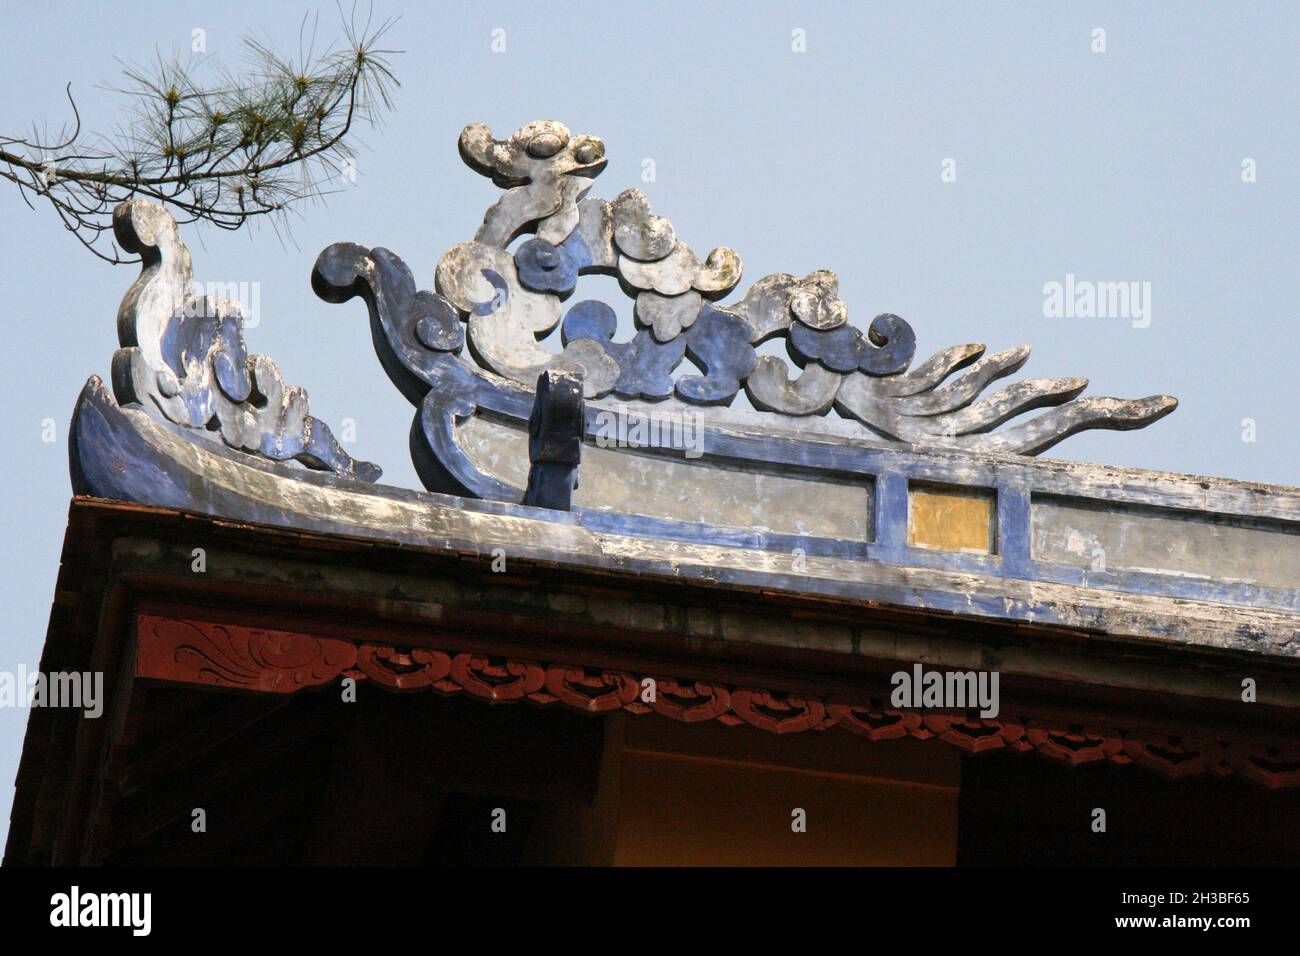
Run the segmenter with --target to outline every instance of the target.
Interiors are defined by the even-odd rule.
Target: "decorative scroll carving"
[[[285,387],[276,364],[267,356],[246,354],[240,305],[193,294],[192,260],[172,216],[162,207],[140,199],[118,205],[114,213],[114,233],[123,250],[143,256],[142,272],[123,298],[118,314],[119,348],[112,359],[112,381],[117,402],[137,404],[173,423],[198,432],[215,432],[228,447],[277,461],[294,460],[311,468],[374,482],[382,473],[377,465],[352,459],[341,447],[326,424],[308,414],[307,394],[301,387]]]
[[[504,196],[488,211],[474,241],[501,248],[531,226],[539,237],[559,244],[578,223],[577,203],[606,164],[604,144],[598,137],[583,135],[574,138],[562,123],[546,120],[527,124],[506,140],[496,140],[487,126],[475,123],[463,129],[458,143],[466,163],[507,190]]]
[[[1233,747],[1229,760],[1230,768],[1251,780],[1271,789],[1300,786],[1300,746],[1282,747],[1256,745],[1249,747]],[[1216,766],[1214,772],[1222,772]]]
[[[416,691],[428,688],[438,688],[450,683],[445,681],[451,670],[451,661],[446,653],[418,648],[402,651],[392,647],[372,644],[363,644],[357,647],[355,663],[360,674],[375,681],[380,685],[396,691]]]
[[[925,729],[938,738],[973,753],[977,753],[1009,747],[1018,750],[1029,749],[1030,744],[1021,745],[1024,740],[1024,728],[1016,719],[993,720],[946,714],[927,714],[920,719]]]
[[[770,733],[795,734],[838,727],[869,740],[937,739],[974,755],[1001,750],[1031,752],[1077,767],[1103,763],[1136,764],[1171,779],[1238,773],[1257,784],[1273,789],[1300,786],[1300,747],[1213,737],[1174,737],[1162,733],[1090,724],[1080,725],[1016,712],[988,720],[970,713],[900,710],[877,698],[816,697],[567,663],[488,656],[476,652],[351,642],[296,633],[143,614],[138,619],[137,675],[144,678],[284,694],[350,676],[398,693],[431,690],[442,695],[463,695],[491,703],[561,704],[592,715],[623,710],[633,714],[657,714],[686,724],[714,720],[729,726],[748,725]]]
[[[743,387],[756,409],[788,418],[826,415],[832,410],[861,426],[863,437],[976,450],[1036,454],[1083,428],[1140,428],[1172,411],[1177,402],[1166,395],[1130,400],[1077,397],[1088,384],[1084,379],[1029,379],[979,399],[988,384],[1018,370],[1029,355],[1025,346],[978,361],[985,346],[973,344],[943,350],[907,373],[916,345],[912,327],[896,314],[878,314],[864,331],[851,324],[833,272],[821,269],[802,278],[782,273],[760,278],[736,303],[716,304],[741,281],[740,256],[722,246],[701,259],[638,190],[626,190],[610,202],[585,195],[606,164],[605,144],[594,135],[573,135],[563,124],[548,120],[529,123],[503,140],[481,123],[465,127],[459,139],[464,161],[507,191],[488,211],[473,241],[455,246],[438,261],[435,293],[421,292],[421,309],[401,305],[416,296],[413,284],[399,296],[367,291],[379,338],[426,341],[408,328],[429,309],[465,320],[474,356],[484,370],[530,388],[542,370],[561,369],[582,375],[586,398],[672,399],[698,405],[730,405]],[[360,291],[354,283],[384,282],[383,270],[410,274],[399,258],[382,249],[372,254],[387,261],[383,268],[367,266],[353,245],[329,247],[319,258],[313,283],[323,297],[338,302]],[[617,319],[608,304],[592,301],[577,302],[563,319],[561,353],[553,354],[538,343],[560,322],[561,304],[591,272],[615,276],[635,303],[636,332],[630,342],[614,342]],[[386,367],[406,394],[410,373],[424,379],[425,358],[380,344]],[[773,337],[785,338],[789,358],[802,372],[793,377],[787,360],[754,352],[756,346]],[[1000,433],[993,430],[1027,412],[1046,407],[1053,410]],[[705,374],[672,374],[686,356]],[[531,232],[534,236],[510,252],[512,240]],[[428,345],[436,351],[456,352],[456,346]]]
[[[829,701],[827,707],[827,726],[838,726],[873,740],[898,739],[910,735],[919,736],[922,732],[922,719],[920,713],[891,711],[874,698],[863,702],[851,702],[839,700]]]
[[[498,659],[476,654],[462,653],[452,657],[451,676],[454,682],[470,695],[496,703],[511,702],[521,700],[540,691],[545,683],[545,670],[535,662]]]
[[[656,682],[656,692],[647,704],[649,710],[683,723],[692,723],[721,718],[731,711],[731,694],[727,687],[708,683],[661,679]],[[634,710],[636,703],[628,705],[628,710]]]
[[[566,314],[562,327],[562,339],[566,347],[572,342],[585,339],[597,344],[619,367],[620,375],[613,387],[613,392],[620,397],[653,400],[665,398],[673,393],[675,386],[671,373],[682,360],[686,351],[686,338],[679,336],[662,343],[647,329],[641,329],[628,343],[614,343],[618,318],[611,307],[599,301],[585,300],[574,305]],[[637,303],[654,293],[643,293]],[[661,317],[671,315],[666,311],[657,314]]]
[[[1036,721],[1030,721],[1025,727],[1025,737],[1035,749],[1044,754],[1075,766],[1106,760],[1118,762],[1128,762],[1130,758],[1123,751],[1123,739],[1102,729]]]
[[[1200,775],[1208,771],[1221,773],[1225,769],[1229,769],[1226,762],[1230,752],[1220,742],[1212,740],[1189,741],[1181,737],[1165,736],[1144,737],[1128,733],[1123,741],[1124,753],[1136,763],[1153,769],[1168,777],[1175,779]]]
[[[303,688],[329,683],[353,666],[357,657],[357,647],[350,642],[284,631],[179,620],[142,614],[138,620],[137,672],[140,676],[275,693],[291,693]]]
[[[629,674],[622,672],[553,666],[546,669],[545,687],[558,700],[577,709],[594,714],[611,712],[628,706],[637,698],[639,689],[636,679]]]
[[[779,734],[793,733],[819,728],[824,722],[826,710],[824,704],[817,699],[783,695],[760,690],[736,689],[731,692],[732,712],[743,721],[768,732]]]

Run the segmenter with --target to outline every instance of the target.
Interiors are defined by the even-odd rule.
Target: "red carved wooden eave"
[[[231,793],[225,813],[247,816],[226,830],[228,849],[266,848],[265,859],[292,859],[297,850],[263,842],[331,830],[310,816],[334,754],[352,759],[348,735],[376,711],[418,729],[430,707],[429,724],[455,725],[459,700],[510,707],[480,721],[542,736],[573,712],[599,719],[620,711],[648,730],[679,724],[712,738],[704,724],[780,734],[794,747],[821,733],[872,748],[874,741],[924,741],[976,755],[1032,752],[1070,767],[1131,765],[1171,779],[1234,777],[1271,791],[1300,785],[1299,713],[1281,699],[1243,706],[1228,693],[1248,673],[1271,691],[1297,682],[1291,661],[1200,653],[1196,648],[1135,643],[1118,636],[1033,625],[991,623],[858,601],[784,595],[629,573],[570,568],[511,558],[509,573],[495,574],[484,555],[395,546],[112,502],[76,498],[73,502],[40,670],[104,673],[105,709],[98,720],[69,708],[34,709],[29,717],[5,859],[17,863],[127,862],[195,851],[164,827],[182,826],[198,794]],[[901,710],[890,705],[890,675],[917,660],[944,661],[957,670],[1001,663],[1001,713],[993,720],[967,712]],[[275,779],[285,817],[270,827],[261,803],[242,799],[301,751],[323,762]],[[355,679],[362,707],[333,706],[345,678]],[[535,722],[513,719],[535,706],[552,712]],[[204,573],[191,568],[198,548],[208,555]],[[555,785],[538,766],[535,787]]]
[[[1030,752],[1073,766],[1102,762],[1136,764],[1170,778],[1237,774],[1269,789],[1300,786],[1300,748],[1217,736],[1183,737],[1134,726],[1081,723],[1019,711],[992,719],[961,713],[900,710],[875,697],[808,696],[694,678],[690,675],[629,671],[568,662],[487,655],[447,643],[437,647],[405,647],[288,630],[278,630],[202,618],[143,612],[137,616],[136,678],[267,694],[296,694],[351,678],[393,692],[461,696],[486,703],[568,707],[593,716],[620,711],[690,723],[714,720],[729,726],[746,724],[777,735],[844,730],[872,741],[905,738],[936,740],[975,754],[999,750]]]

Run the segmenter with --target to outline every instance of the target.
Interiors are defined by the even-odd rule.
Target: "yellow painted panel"
[[[989,554],[995,550],[993,536],[994,495],[989,491],[922,486],[909,488],[908,542],[910,546],[957,552]]]

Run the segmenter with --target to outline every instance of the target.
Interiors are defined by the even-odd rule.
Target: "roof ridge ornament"
[[[878,314],[864,331],[851,323],[833,271],[819,270],[801,278],[783,272],[759,278],[737,302],[719,304],[741,281],[742,263],[736,251],[719,246],[702,259],[678,237],[670,221],[653,213],[645,193],[629,188],[611,201],[586,196],[606,162],[604,143],[590,134],[573,135],[563,123],[546,120],[527,124],[503,140],[482,123],[466,126],[458,147],[467,164],[506,190],[487,212],[473,240],[451,247],[436,264],[435,292],[417,291],[406,263],[386,249],[336,243],[320,254],[313,275],[313,287],[326,300],[341,301],[361,293],[371,304],[377,346],[389,374],[413,403],[442,404],[444,413],[468,414],[464,396],[425,399],[436,385],[473,380],[486,387],[532,386],[547,369],[580,374],[588,401],[607,399],[672,406],[728,406],[743,388],[760,415],[791,425],[836,411],[862,439],[975,451],[1036,455],[1080,430],[1141,428],[1174,410],[1178,401],[1163,394],[1135,400],[1079,396],[1088,383],[1082,378],[1039,378],[1020,381],[980,398],[986,386],[1019,370],[1029,358],[1028,345],[985,356],[982,343],[945,348],[908,372],[916,348],[912,327],[896,314]],[[617,315],[607,303],[584,299],[561,311],[583,274],[613,275],[635,304],[636,332],[628,342],[615,342]],[[783,337],[797,375],[785,359],[756,353],[758,344]],[[538,343],[559,325],[563,348],[557,355]],[[1042,407],[1050,410],[1021,424],[995,431],[1019,415]],[[686,358],[702,373],[673,374]],[[425,444],[432,450],[440,440],[430,433]],[[531,232],[532,237],[510,250],[513,241]]]
[[[248,355],[243,336],[244,315],[238,302],[194,294],[192,260],[173,217],[163,206],[134,199],[115,208],[113,224],[117,241],[126,251],[142,255],[142,271],[123,298],[118,314],[119,347],[112,359],[113,392],[118,404],[141,406],[148,412],[192,433],[218,437],[227,447],[277,461],[295,460],[307,468],[375,482],[382,472],[377,465],[353,459],[339,444],[326,424],[308,414],[307,392],[299,386],[286,387],[275,362],[266,355]]]
[[[246,354],[240,309],[192,290],[191,258],[168,211],[140,200],[116,209],[117,241],[142,255],[144,267],[121,303],[111,394],[97,376],[81,391],[69,429],[69,462],[74,493],[268,526],[309,534],[342,535],[447,554],[514,557],[584,573],[643,573],[657,579],[831,598],[977,622],[1101,633],[1264,654],[1293,654],[1300,632],[1294,532],[1300,517],[1300,490],[991,452],[972,443],[1011,438],[1017,451],[1036,451],[1080,427],[1137,427],[1144,403],[1061,398],[1083,385],[1076,380],[1054,392],[1029,381],[977,400],[984,385],[1021,367],[1027,347],[981,358],[982,346],[957,346],[905,372],[913,345],[905,321],[886,316],[865,333],[852,329],[830,272],[761,278],[734,304],[716,304],[739,279],[738,257],[721,249],[700,260],[635,193],[606,204],[583,193],[604,151],[547,124],[510,146],[472,132],[467,150],[511,186],[483,222],[487,234],[523,237],[509,249],[475,240],[450,251],[438,265],[439,292],[417,290],[412,273],[391,251],[332,245],[316,259],[312,287],[327,300],[366,299],[377,351],[387,373],[417,409],[409,443],[425,492],[367,482],[379,469],[348,456],[267,357]],[[505,311],[532,336],[565,293],[537,292],[548,284],[570,291],[593,249],[638,300],[665,306],[626,343],[614,343],[612,311],[600,302],[576,303],[562,320],[566,348],[532,381],[516,381],[488,363],[488,347],[517,339],[517,329],[498,329]],[[786,336],[807,361],[789,399],[772,412],[720,408],[761,373],[752,346],[768,332]],[[910,426],[945,418],[955,435],[911,444],[869,429],[862,419],[826,420],[828,409],[872,404]],[[1004,416],[1054,401],[1061,406],[1017,429],[984,432]],[[585,143],[554,177],[534,165],[577,142]],[[1227,521],[1241,538],[1226,565],[1214,545]],[[671,375],[688,354],[701,374]],[[815,335],[829,332],[846,336],[828,349]],[[1090,557],[1099,541],[1108,558],[1100,570]],[[606,361],[616,374],[596,389]],[[818,379],[835,385],[828,406]],[[1150,399],[1162,415],[1173,400]]]

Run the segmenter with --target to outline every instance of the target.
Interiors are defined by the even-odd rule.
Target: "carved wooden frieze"
[[[273,694],[292,693],[350,677],[392,692],[432,691],[443,696],[461,695],[488,703],[559,704],[594,716],[616,712],[654,714],[687,724],[715,720],[730,726],[746,725],[774,734],[818,732],[838,727],[872,741],[904,738],[937,739],[975,755],[1002,749],[1033,753],[1076,767],[1095,763],[1136,764],[1170,778],[1237,773],[1270,789],[1300,786],[1300,748],[1257,741],[1202,736],[1177,737],[1139,727],[1081,724],[1020,712],[988,718],[959,713],[900,709],[872,696],[855,698],[795,695],[757,688],[561,662],[489,656],[452,647],[403,647],[146,613],[137,618],[137,677]]]

